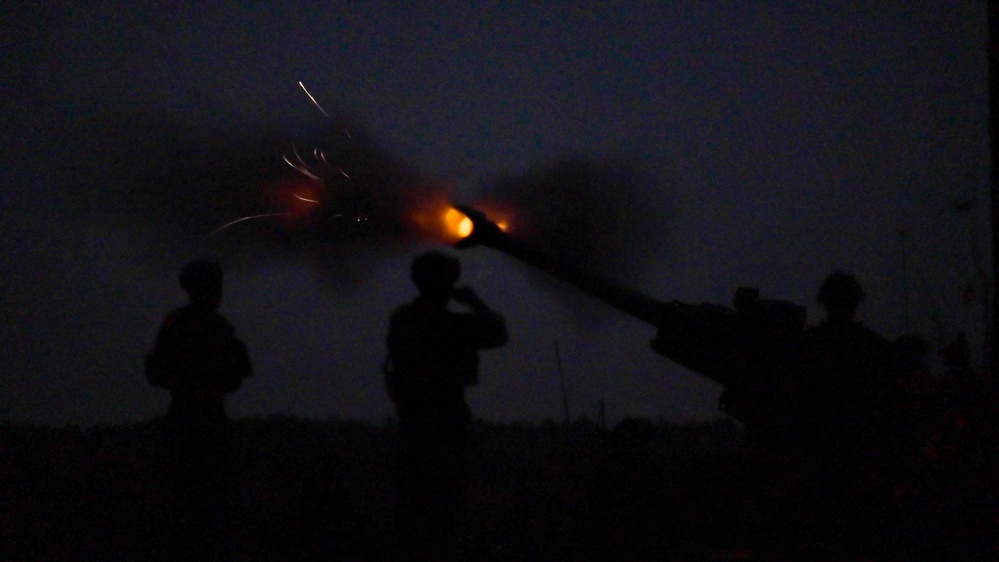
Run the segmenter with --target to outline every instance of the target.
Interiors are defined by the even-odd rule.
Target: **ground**
[[[465,490],[465,515],[459,523],[452,557],[481,560],[754,560],[807,559],[848,560],[977,558],[994,554],[995,497],[983,486],[908,481],[872,489],[874,496],[823,508],[822,468],[755,453],[739,425],[727,420],[682,426],[636,419],[612,432],[582,419],[572,424],[474,424],[469,478]],[[394,506],[394,426],[329,420],[320,422],[278,417],[237,420],[232,425],[229,456],[233,463],[227,504],[218,524],[221,547],[231,560],[394,560],[402,557],[392,546]],[[0,517],[4,560],[169,560],[162,532],[166,524],[161,419],[146,423],[89,429],[0,425]]]

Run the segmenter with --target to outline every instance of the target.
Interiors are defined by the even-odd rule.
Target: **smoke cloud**
[[[185,259],[194,254],[212,255],[224,261],[247,261],[266,256],[280,256],[311,262],[326,281],[350,286],[365,260],[398,244],[432,240],[438,234],[415,221],[417,214],[433,205],[446,207],[452,185],[424,175],[417,167],[402,161],[376,146],[356,119],[341,114],[319,124],[283,128],[220,116],[198,124],[137,115],[127,116],[108,115],[77,126],[70,134],[77,149],[60,163],[68,189],[62,194],[77,216],[100,222],[108,221],[129,232],[148,232],[157,251]]]
[[[508,230],[511,236],[572,267],[609,280],[632,284],[639,276],[643,265],[634,261],[636,255],[655,255],[655,249],[633,250],[647,244],[649,239],[661,239],[661,235],[650,231],[655,219],[649,209],[649,193],[658,189],[657,182],[647,163],[636,155],[582,155],[565,157],[553,163],[539,164],[522,173],[503,175],[488,186],[488,201],[482,205],[488,213],[509,224]],[[532,271],[529,275],[533,283],[550,292],[577,314],[577,320],[592,321],[598,317],[589,300],[546,277]]]
[[[636,270],[628,249],[642,243],[652,221],[641,202],[656,185],[652,175],[639,157],[624,155],[577,155],[499,176],[482,187],[478,200],[468,202],[446,178],[434,178],[378,146],[356,117],[343,112],[305,124],[270,125],[224,115],[206,115],[199,124],[177,122],[140,115],[99,119],[75,132],[82,159],[67,166],[75,174],[77,187],[68,192],[73,206],[127,229],[149,232],[157,249],[178,261],[197,255],[213,255],[225,261],[250,262],[261,257],[279,256],[310,263],[324,281],[346,289],[363,281],[369,261],[403,245],[416,243],[441,244],[455,241],[442,235],[440,216],[452,202],[470,203],[509,225],[511,235],[584,270],[624,281]]]

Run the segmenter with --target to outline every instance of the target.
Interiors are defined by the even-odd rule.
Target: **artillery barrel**
[[[465,206],[455,206],[473,221],[472,233],[457,243],[456,248],[466,248],[481,245],[503,252],[552,276],[657,329],[657,335],[650,344],[656,353],[727,387],[741,383],[740,368],[736,368],[744,325],[735,309],[709,304],[690,304],[673,301],[665,302],[653,298],[642,292],[580,269],[509,236],[477,209]]]
[[[503,237],[493,248],[530,265],[598,299],[610,306],[654,327],[661,325],[664,303],[642,292],[582,270],[563,262],[509,237]]]

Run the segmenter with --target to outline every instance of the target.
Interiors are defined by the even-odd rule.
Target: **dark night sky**
[[[145,384],[140,364],[165,313],[183,302],[175,272],[188,258],[210,252],[227,263],[227,293],[222,308],[250,347],[257,373],[230,400],[232,415],[283,413],[314,418],[333,416],[378,420],[391,413],[379,372],[388,313],[414,294],[407,279],[408,261],[426,245],[353,243],[315,260],[246,240],[263,225],[240,225],[206,240],[205,233],[248,210],[213,206],[232,190],[253,193],[254,168],[280,164],[278,145],[315,137],[328,123],[297,86],[300,79],[326,108],[347,114],[381,151],[426,176],[449,179],[461,200],[502,199],[492,186],[501,175],[517,177],[566,157],[615,155],[635,164],[641,181],[592,188],[590,213],[598,212],[593,260],[606,260],[606,272],[660,299],[728,303],[737,285],[759,286],[763,295],[807,304],[814,322],[814,292],[824,276],[837,267],[855,272],[868,289],[863,321],[892,337],[904,332],[900,231],[907,231],[911,327],[936,340],[935,316],[948,334],[964,328],[979,342],[980,309],[960,306],[976,228],[983,233],[988,164],[985,11],[983,1],[860,2],[601,2],[597,8],[482,2],[434,8],[401,7],[391,2],[296,3],[77,3],[75,8],[14,1],[0,7],[2,176],[0,417],[46,424],[92,424],[148,419],[165,410],[167,396]],[[474,411],[491,420],[559,418],[561,406],[552,341],[559,338],[573,413],[595,415],[597,400],[605,398],[611,421],[629,414],[683,420],[713,417],[719,388],[648,350],[654,329],[563,292],[506,257],[481,248],[462,253],[466,280],[509,319],[511,345],[484,355],[480,386],[469,393]],[[207,154],[209,176],[239,166],[231,181],[201,184],[190,155]],[[551,198],[522,196],[514,203],[525,212],[550,210]],[[948,209],[953,197],[977,197],[980,204],[965,216]],[[348,260],[342,252],[363,252],[373,259]]]

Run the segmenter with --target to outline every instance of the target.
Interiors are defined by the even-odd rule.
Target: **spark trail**
[[[300,80],[298,84],[310,99],[317,108],[328,118],[330,118],[329,114],[320,106],[316,100]]]
[[[281,216],[291,216],[292,213],[288,212],[282,212],[280,213],[266,213],[246,216],[232,221],[221,226],[210,233],[207,237],[210,237],[225,229],[242,222],[254,219]]]

